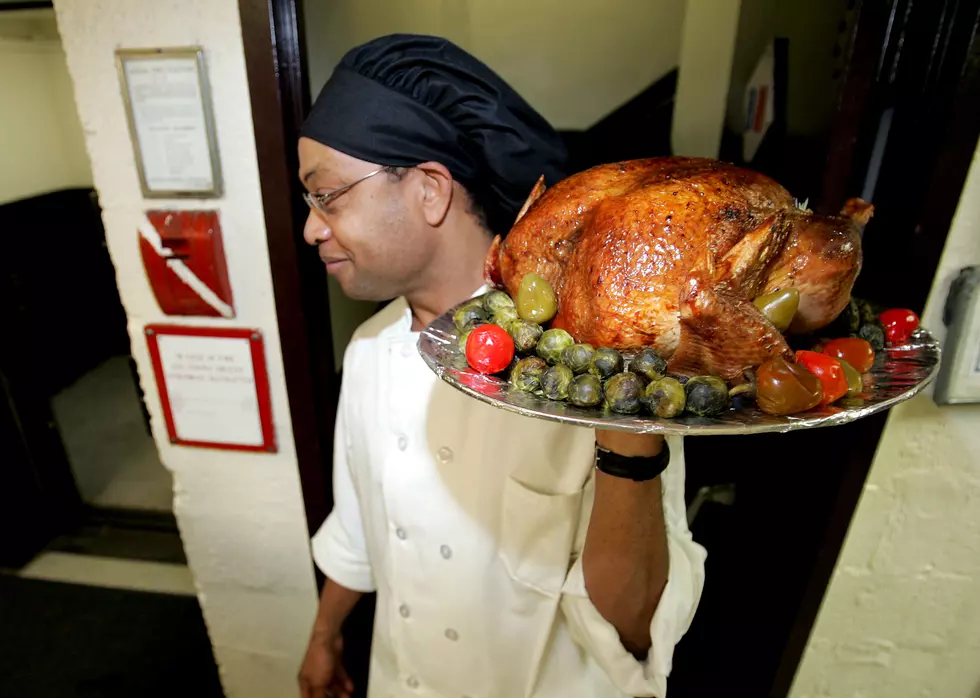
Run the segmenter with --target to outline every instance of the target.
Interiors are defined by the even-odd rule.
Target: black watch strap
[[[615,477],[629,479],[639,482],[651,480],[657,477],[666,470],[670,460],[670,453],[668,444],[665,440],[661,452],[655,456],[649,457],[644,456],[632,457],[624,456],[596,445],[595,460],[596,467],[599,471]]]

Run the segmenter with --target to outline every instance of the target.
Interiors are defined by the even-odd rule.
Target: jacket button
[[[445,631],[445,635],[447,639],[454,642],[458,640],[458,633],[454,629],[450,628]]]
[[[439,461],[443,463],[447,463],[451,461],[453,457],[453,453],[451,449],[444,446],[438,450],[437,455]]]
[[[399,608],[399,614],[404,618],[408,618],[410,615],[410,611],[409,607],[405,604],[401,604]]]
[[[396,536],[401,540],[406,540],[407,538],[407,533],[404,528],[398,527],[396,530]]]
[[[440,548],[440,553],[443,558],[447,560],[452,557],[452,550],[449,546],[444,544]]]
[[[419,687],[419,682],[417,678],[411,675],[406,682],[409,688],[415,689]]]
[[[404,451],[408,448],[408,438],[403,435],[398,437],[397,443],[399,450]]]

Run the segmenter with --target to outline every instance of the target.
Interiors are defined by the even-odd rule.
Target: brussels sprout
[[[521,281],[518,293],[516,306],[521,318],[530,322],[543,323],[552,319],[557,312],[557,300],[554,290],[547,280],[536,274],[531,273],[524,276]]]
[[[551,365],[558,364],[561,360],[564,349],[574,344],[574,340],[569,333],[561,329],[549,329],[542,334],[537,343],[536,348],[537,354],[543,358]]]
[[[856,301],[852,297],[838,319],[842,321],[845,326],[845,331],[847,334],[857,332],[861,324],[861,315],[859,307]]]
[[[540,379],[541,391],[544,396],[552,400],[565,400],[568,395],[568,388],[574,378],[574,374],[570,368],[562,364],[557,364],[547,369],[542,375]]]
[[[639,411],[641,405],[640,396],[644,388],[643,380],[636,374],[631,372],[623,372],[613,376],[604,384],[605,404],[613,411],[626,414],[633,414]]]
[[[542,376],[548,369],[547,363],[542,359],[535,356],[524,358],[518,361],[511,372],[510,379],[511,384],[518,389],[527,392],[534,392],[539,390],[541,386],[540,381]]]
[[[686,402],[686,395],[684,387],[676,379],[665,377],[654,381],[647,385],[640,397],[641,404],[654,415],[661,418],[672,418],[683,412]]]
[[[459,307],[455,312],[453,318],[454,323],[457,329],[464,332],[472,329],[478,325],[487,323],[488,317],[481,305],[470,302]]]
[[[878,324],[865,324],[860,327],[857,333],[859,337],[870,343],[876,355],[883,351],[885,347],[885,335],[883,330]]]
[[[595,353],[595,349],[590,344],[580,343],[565,348],[562,357],[563,362],[571,368],[575,374],[581,374],[587,372],[590,366],[592,358]]]
[[[510,322],[505,328],[513,339],[515,346],[515,350],[519,353],[528,353],[534,350],[543,332],[542,326],[517,319]]]
[[[643,377],[649,381],[657,380],[665,376],[667,368],[667,362],[658,355],[653,349],[645,348],[630,362],[629,370]]]
[[[472,330],[461,331],[458,343],[458,347],[460,351],[465,354],[467,341]]]
[[[568,387],[568,401],[575,406],[584,407],[592,407],[600,404],[603,400],[603,391],[601,383],[598,378],[590,374],[586,373],[575,377]]]
[[[494,290],[483,296],[482,302],[482,306],[488,316],[492,316],[498,313],[505,308],[516,309],[514,300],[505,292]]]
[[[875,308],[870,302],[860,299],[856,299],[852,298],[856,305],[859,312],[860,324],[863,325],[875,325],[879,324],[878,313]]]
[[[698,376],[690,379],[685,386],[686,400],[686,410],[698,416],[707,417],[716,415],[730,407],[730,400],[728,388],[723,379],[713,376]]]
[[[519,320],[519,316],[515,308],[511,307],[504,307],[491,316],[491,322],[506,329],[509,323],[513,321]]]
[[[600,379],[604,380],[623,370],[623,359],[619,352],[614,349],[606,347],[598,348],[593,357],[588,371]]]

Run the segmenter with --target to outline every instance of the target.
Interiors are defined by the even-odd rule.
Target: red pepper
[[[777,356],[761,364],[757,371],[757,404],[762,411],[774,415],[787,415],[811,409],[819,404],[823,394],[821,381],[802,366],[788,362],[781,356]]]
[[[802,350],[796,352],[796,361],[819,379],[823,388],[823,396],[819,403],[821,405],[827,405],[846,395],[848,390],[848,383],[842,367],[836,359],[823,353]]]
[[[846,361],[860,373],[865,373],[870,370],[874,362],[875,354],[871,344],[864,339],[852,337],[832,339],[821,348],[821,352],[837,359],[842,359]]]
[[[900,345],[906,343],[920,323],[919,317],[913,311],[906,309],[890,309],[882,313],[879,317],[884,329],[887,343],[891,345]]]
[[[515,350],[513,341],[507,331],[495,324],[486,324],[477,327],[471,331],[467,340],[465,353],[468,364],[477,371],[484,374],[493,374],[505,370],[513,358]]]

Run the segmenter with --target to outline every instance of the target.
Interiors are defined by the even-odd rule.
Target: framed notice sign
[[[168,432],[172,443],[181,445],[251,451],[276,452],[276,446],[262,336],[256,330],[158,325],[147,325],[145,331]]]
[[[116,59],[134,152],[144,196],[148,198],[169,198],[178,197],[211,198],[221,194],[220,172],[209,93],[204,64],[203,50],[199,47],[168,49],[116,50]]]

